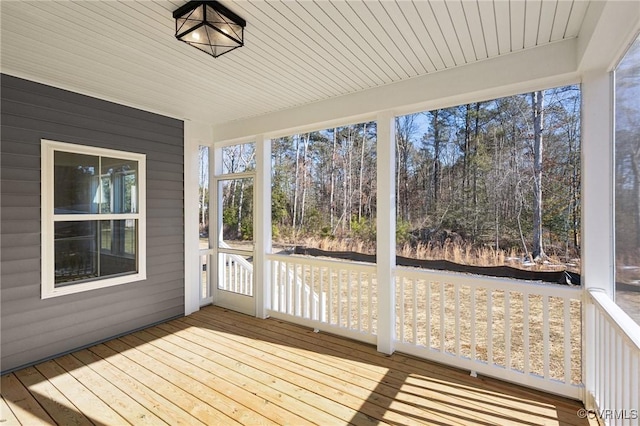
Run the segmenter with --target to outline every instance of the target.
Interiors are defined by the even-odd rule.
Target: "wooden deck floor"
[[[422,424],[455,425],[465,424],[586,425],[590,423],[576,416],[580,403],[486,378],[471,378],[468,373],[399,354],[388,357],[376,352],[373,347],[276,320],[259,320],[215,307],[207,307],[197,313],[43,363],[2,377],[2,424],[85,424],[108,425],[177,424],[198,425],[249,424],[327,425],[352,424],[382,424],[411,425]]]

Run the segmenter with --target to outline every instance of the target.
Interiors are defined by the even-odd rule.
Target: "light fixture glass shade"
[[[201,50],[215,57],[219,56],[244,45],[244,28],[247,24],[244,20],[217,1],[190,1],[175,11],[173,15],[176,20],[176,38]]]

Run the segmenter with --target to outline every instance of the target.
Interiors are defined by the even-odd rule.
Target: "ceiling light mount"
[[[173,16],[176,21],[176,38],[215,57],[219,56],[244,45],[244,29],[246,21],[217,1],[190,1],[173,12]]]

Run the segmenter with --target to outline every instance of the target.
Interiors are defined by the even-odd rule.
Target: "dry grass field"
[[[498,249],[488,246],[475,247],[471,244],[460,244],[447,240],[444,244],[438,245],[427,243],[419,243],[414,246],[406,244],[398,248],[396,252],[398,256],[424,260],[445,260],[464,265],[479,266],[510,266],[521,269],[540,271],[556,271],[565,269],[571,272],[580,273],[580,258],[562,259],[555,255],[550,255],[545,262],[536,263],[530,262],[522,263],[523,254],[515,249]],[[356,239],[306,238],[300,245],[331,251],[353,251],[368,254],[375,254],[375,245]]]

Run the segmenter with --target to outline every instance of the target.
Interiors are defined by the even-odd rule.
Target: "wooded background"
[[[551,255],[567,260],[579,257],[580,235],[580,87],[575,85],[396,117],[396,166],[397,240],[399,253],[421,257],[419,247],[435,249],[453,245],[465,250],[487,248],[519,257],[544,259]],[[332,241],[334,247],[374,253],[376,236],[376,122],[368,122],[272,139],[272,218],[274,243],[320,246],[322,241]],[[223,213],[226,239],[252,240],[252,203],[253,184],[251,180],[233,180],[225,183],[223,190]],[[255,168],[255,151],[252,143],[223,148],[224,173],[249,171]],[[201,171],[201,231],[207,233],[208,173]],[[201,153],[202,163],[208,162],[208,153],[204,147]]]
[[[436,246],[448,243],[518,250],[521,254],[538,255],[550,252],[568,257],[579,256],[580,227],[580,91],[577,85],[403,116],[396,118],[397,246],[425,244]],[[370,122],[279,138],[272,141],[273,169],[272,211],[274,241],[308,243],[320,238],[360,240],[370,252],[375,243],[376,189],[376,123]],[[539,236],[544,252],[534,253],[536,199],[541,208]],[[537,178],[540,182],[541,195],[537,190]]]

